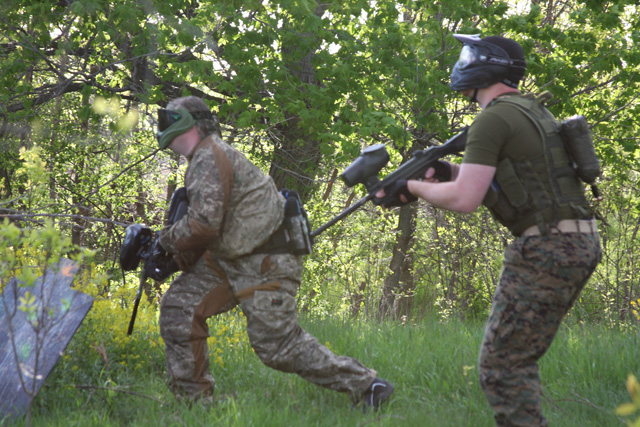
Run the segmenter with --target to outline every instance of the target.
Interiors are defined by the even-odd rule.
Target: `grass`
[[[352,408],[347,396],[320,388],[296,376],[272,370],[262,365],[245,340],[229,339],[242,333],[243,323],[232,316],[219,319],[211,334],[222,326],[226,335],[217,337],[217,346],[210,349],[212,356],[221,356],[212,366],[217,393],[228,397],[214,408],[190,407],[175,401],[164,383],[164,358],[162,347],[149,348],[147,339],[133,340],[127,351],[140,352],[145,358],[134,367],[113,363],[107,368],[109,357],[115,360],[117,355],[100,356],[84,342],[81,330],[68,350],[76,356],[61,359],[37,397],[31,424],[38,426],[316,426],[492,426],[493,417],[478,384],[476,362],[483,331],[483,323],[454,320],[443,322],[427,319],[413,325],[304,318],[301,325],[337,353],[356,357],[395,385],[396,390],[389,403],[380,412],[365,414]],[[637,328],[622,330],[582,324],[563,325],[552,347],[540,364],[544,387],[544,411],[552,426],[624,426],[624,421],[612,412],[617,406],[630,400],[624,384],[628,374],[640,375],[640,339]],[[4,423],[19,426],[27,424],[23,419]]]

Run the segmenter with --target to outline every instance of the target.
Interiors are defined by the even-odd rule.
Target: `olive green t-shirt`
[[[524,157],[532,159],[543,154],[543,141],[537,129],[530,119],[514,105],[504,102],[493,102],[477,115],[468,131],[465,153],[462,162],[466,163],[486,165],[497,167],[499,161],[507,157],[516,160]],[[511,97],[522,97],[522,95],[514,93],[509,93],[498,98]]]

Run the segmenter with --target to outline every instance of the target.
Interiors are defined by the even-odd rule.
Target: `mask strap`
[[[478,90],[479,90],[478,88],[474,88],[474,91],[472,97],[470,98],[470,102],[473,103],[478,101],[477,98]]]

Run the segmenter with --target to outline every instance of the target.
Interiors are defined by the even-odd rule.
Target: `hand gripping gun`
[[[447,155],[461,153],[465,148],[468,128],[464,128],[462,131],[452,137],[443,144],[414,152],[413,156],[381,181],[377,175],[390,159],[384,144],[378,144],[365,148],[359,157],[350,164],[340,176],[348,187],[352,187],[358,184],[364,184],[368,194],[351,205],[329,221],[310,233],[312,238],[318,235],[358,209],[368,201],[374,199],[376,193],[380,190],[399,180],[416,179],[423,178],[428,169],[435,166],[437,161]],[[385,204],[387,196],[381,200],[381,204]]]
[[[124,271],[131,271],[137,269],[141,259],[145,260],[140,276],[140,283],[135,298],[133,310],[129,325],[127,334],[131,336],[144,285],[148,276],[158,280],[163,280],[177,270],[177,265],[170,255],[162,248],[158,241],[159,234],[157,232],[154,239],[153,232],[149,227],[139,224],[133,224],[127,227],[119,258],[121,267]],[[172,195],[166,225],[171,226],[186,214],[188,206],[186,187],[179,187]]]

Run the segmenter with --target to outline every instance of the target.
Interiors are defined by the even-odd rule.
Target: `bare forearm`
[[[418,181],[412,180],[408,181],[407,188],[412,194],[425,200],[434,206],[458,212],[469,213],[476,209],[481,203],[495,173],[495,167],[472,164],[462,164],[464,165],[451,164],[451,173],[452,177],[451,181],[441,183],[429,181]]]
[[[436,207],[458,212],[468,213],[477,208],[477,205],[469,204],[469,200],[462,197],[457,185],[456,181],[444,182],[444,183],[410,180],[407,184],[409,191],[414,195],[426,201]]]

